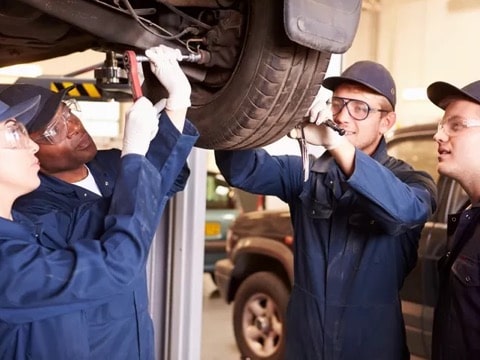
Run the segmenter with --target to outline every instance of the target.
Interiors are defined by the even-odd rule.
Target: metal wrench
[[[182,53],[181,60],[179,61],[194,62],[198,62],[201,60],[201,56],[200,54],[196,54],[190,53],[191,54],[183,55]],[[136,57],[138,62],[148,62],[149,60],[147,56],[143,55],[137,55]]]
[[[307,142],[305,138],[304,128],[303,124],[300,124],[296,126],[297,132],[300,131],[300,136],[297,140],[299,144],[302,162],[303,173],[304,181],[305,182],[308,180],[309,176],[309,157],[307,145]]]
[[[308,117],[304,117],[304,122],[299,124],[296,126],[297,132],[300,131],[301,137],[297,138],[300,148],[303,170],[304,182],[308,181],[309,175],[309,157],[307,143],[304,130],[305,125],[309,124]],[[342,136],[346,133],[345,129],[340,128],[333,120],[327,119],[322,124],[329,127],[334,130],[338,132]]]
[[[132,50],[128,50],[124,52],[124,64],[127,71],[129,83],[131,88],[133,99],[135,101],[143,95],[139,73],[138,67],[138,63],[143,62],[147,62],[150,60],[144,55],[138,55]],[[194,54],[193,53],[186,55],[182,55],[181,61],[194,62],[198,62],[201,58],[201,54]]]

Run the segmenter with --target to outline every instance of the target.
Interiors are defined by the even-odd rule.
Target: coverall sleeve
[[[166,194],[178,173],[171,172],[162,177],[157,169],[143,156],[132,154],[122,157],[122,165],[107,216],[104,219],[105,233],[97,239],[81,238],[60,247],[55,245],[66,241],[60,232],[48,234],[48,244],[42,243],[29,228],[16,223],[17,230],[10,233],[3,230],[0,239],[0,319],[16,323],[35,320],[85,307],[94,306],[103,298],[122,292],[144,269],[150,245],[166,200]],[[85,226],[85,220],[95,217],[107,202],[101,201],[98,205],[87,203],[72,214],[56,213],[47,214],[53,219],[67,219],[77,226]],[[180,151],[164,164],[177,161],[183,164],[188,152]],[[70,230],[75,234],[75,225]]]
[[[219,150],[215,151],[215,155],[216,163],[222,174],[226,180],[230,185],[252,193],[277,196],[284,201],[288,202],[302,191],[303,183],[302,162],[300,157],[287,155],[281,156],[272,156],[262,149],[257,149],[253,150],[237,150],[233,151]]]
[[[182,165],[181,170],[172,187],[167,194],[170,198],[177,192],[182,191],[185,187],[190,171],[186,161],[181,164],[166,164],[168,158],[163,155],[170,153],[171,149],[189,149],[188,153],[198,138],[198,132],[190,121],[186,120],[183,133],[183,136],[172,123],[165,111],[162,111],[159,121],[159,130],[151,143],[146,156],[161,173],[172,171],[171,165],[175,166]]]
[[[415,170],[403,162],[401,169],[389,169],[361,151],[356,150],[355,159],[355,168],[354,172],[347,182],[354,189],[363,197],[360,204],[388,233],[397,234],[418,226],[422,226],[436,209],[436,186],[433,180],[427,173]]]

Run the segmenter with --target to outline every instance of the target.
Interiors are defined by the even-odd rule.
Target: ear
[[[382,135],[384,134],[395,125],[396,121],[396,114],[393,110],[381,118],[380,122],[379,131]]]

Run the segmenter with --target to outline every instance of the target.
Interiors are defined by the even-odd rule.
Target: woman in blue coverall
[[[270,156],[265,150],[216,151],[216,162],[224,176],[231,185],[253,193],[277,196],[289,204],[294,230],[294,283],[288,307],[286,323],[286,360],[405,360],[409,358],[405,335],[399,292],[405,278],[416,262],[418,241],[423,226],[436,207],[436,187],[431,177],[388,155],[383,134],[395,124],[395,84],[388,70],[379,64],[368,61],[360,61],[348,68],[339,76],[325,79],[323,85],[334,92],[328,103],[332,117],[325,117],[317,104],[312,108],[310,121],[315,123],[304,127],[305,139],[311,144],[324,146],[327,151],[310,165],[308,180],[304,179],[301,157],[295,156]],[[347,132],[343,137],[322,122],[329,118]],[[300,136],[296,130],[291,133],[294,138]]]
[[[97,151],[95,144],[81,122],[69,109],[63,100],[65,92],[55,93],[37,86],[14,83],[0,94],[0,100],[7,102],[31,97],[38,94],[42,96],[38,113],[30,119],[21,119],[25,124],[32,138],[40,148],[37,155],[41,163],[40,175],[41,183],[38,189],[18,199],[13,208],[34,219],[40,215],[45,226],[58,226],[56,221],[50,225],[51,212],[70,212],[79,206],[87,206],[98,201],[108,202],[118,185],[117,178],[121,163],[120,150],[114,149]],[[160,171],[163,196],[158,204],[148,203],[152,210],[163,209],[168,200],[174,193],[183,189],[189,173],[186,158],[198,136],[196,129],[185,117],[190,101],[190,84],[178,64],[179,51],[161,45],[146,51],[146,55],[150,57],[152,70],[163,85],[168,89],[169,97],[155,106],[155,115],[150,115],[152,108],[146,107],[145,114],[139,113],[140,117],[157,116],[164,104],[166,110],[161,112],[157,121],[159,130],[151,142],[145,157]],[[89,359],[154,359],[153,325],[148,310],[148,298],[146,270],[144,266],[129,285],[96,306],[92,306],[84,310],[85,321],[88,325]],[[70,241],[83,237],[96,238],[103,232],[107,207],[97,209],[96,215],[76,219],[76,229]],[[58,122],[65,126],[55,133],[49,129],[59,129]]]
[[[139,278],[143,277],[149,248],[168,195],[185,162],[199,134],[164,133],[167,143],[170,138],[186,138],[186,141],[170,141],[170,152],[163,153],[155,165],[144,157],[159,127],[158,110],[144,97],[136,101],[127,115],[122,151],[112,196],[107,199],[87,202],[70,212],[56,211],[36,217],[26,216],[12,209],[13,202],[19,197],[35,189],[40,183],[38,172],[40,164],[34,155],[40,146],[30,140],[26,128],[14,118],[29,122],[38,106],[40,98],[36,97],[16,105],[0,103],[0,194],[2,201],[0,224],[0,359],[153,359],[153,340],[151,321],[137,321],[129,331],[120,338],[112,339],[108,329],[115,325],[115,316],[123,316],[124,312],[135,312],[130,303],[114,302],[118,307],[103,306],[122,294],[131,292]],[[87,315],[93,308],[109,311],[109,322],[92,324]],[[137,336],[143,332],[149,345],[140,352]],[[94,227],[98,237],[91,237],[90,224]],[[101,346],[103,353],[95,352],[95,346]],[[165,166],[169,171],[162,171]]]

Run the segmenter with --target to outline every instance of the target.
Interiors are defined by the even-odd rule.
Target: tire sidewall
[[[240,351],[243,355],[252,359],[273,360],[282,359],[285,349],[286,321],[286,314],[289,296],[289,292],[285,284],[278,276],[271,272],[257,272],[245,279],[240,286],[235,296],[233,311],[233,321],[235,337]],[[268,357],[258,357],[249,347],[244,333],[243,324],[243,317],[250,298],[258,294],[263,294],[273,299],[279,312],[279,317],[282,324],[282,333],[280,343],[275,353]]]

